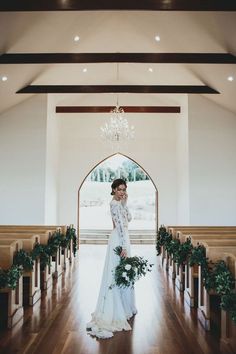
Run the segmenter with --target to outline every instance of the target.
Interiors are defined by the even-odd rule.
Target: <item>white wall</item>
[[[31,98],[3,113],[0,117],[0,195],[0,224],[39,224],[44,223],[44,205],[45,183],[45,158],[46,136],[46,95],[39,95]]]
[[[188,95],[181,95],[181,116],[177,120],[177,126],[176,139],[177,143],[176,148],[176,158],[177,180],[177,218],[176,225],[189,225],[190,220],[189,207],[189,135],[188,128]]]
[[[177,116],[173,114],[129,114],[128,117],[130,124],[135,126],[135,140],[128,143],[126,147],[121,148],[119,152],[133,159],[144,168],[151,177],[158,189],[159,195],[159,223],[176,224],[177,185],[176,170],[176,124]],[[61,139],[60,144],[60,163],[59,222],[63,224],[73,223],[77,226],[78,200],[78,190],[82,182],[86,176],[94,167],[97,164],[114,153],[111,148],[100,139],[100,127],[105,121],[109,119],[109,114],[70,114],[68,115],[57,115],[60,122]]]
[[[58,224],[58,207],[59,209],[58,200],[58,194],[59,180],[60,172],[58,167],[59,149],[59,129],[58,120],[55,111],[55,99],[53,95],[48,95],[47,100],[47,121],[46,144],[46,162],[45,185],[45,224]]]
[[[51,96],[37,95],[14,107],[0,116],[0,161],[1,165],[0,182],[0,224],[78,224],[78,190],[84,179],[94,166],[114,153],[119,152],[133,159],[145,169],[154,182],[158,190],[159,224],[232,225],[236,224],[235,212],[236,208],[236,141],[235,137],[236,127],[236,116],[203,97],[192,95],[178,97],[181,107],[181,114],[127,114],[129,123],[135,125],[135,140],[130,142],[118,151],[113,151],[110,146],[103,142],[100,137],[100,128],[109,118],[109,114],[55,114],[56,97]],[[154,104],[146,99],[145,104]],[[128,104],[139,104],[135,101]],[[82,104],[88,104],[85,99]]]
[[[207,99],[200,96],[193,95],[189,97],[189,132],[190,188],[190,221],[192,225],[236,225],[236,137],[236,116]]]

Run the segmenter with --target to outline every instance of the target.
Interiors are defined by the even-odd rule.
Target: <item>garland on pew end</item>
[[[166,228],[162,224],[158,231],[156,243],[157,256],[161,253],[161,247],[163,246],[170,256],[178,266],[187,264],[188,261],[190,266],[201,265],[201,268],[203,283],[207,291],[214,290],[217,294],[221,296],[221,303],[220,305],[223,310],[228,311],[234,323],[236,324],[236,294],[233,289],[234,289],[235,280],[233,277],[226,264],[223,260],[214,263],[206,257],[206,251],[204,246],[200,244],[194,247],[191,242],[191,237],[187,238],[185,242],[181,243],[179,239],[173,238],[171,234],[167,232]]]
[[[44,245],[37,243],[36,244],[31,252],[27,252],[22,249],[16,253],[13,260],[13,264],[10,268],[6,270],[0,269],[0,289],[5,288],[9,288],[14,289],[17,287],[17,283],[20,277],[24,271],[29,271],[33,269],[34,262],[38,257],[40,260],[40,266],[42,270],[45,269],[46,265],[51,266],[51,257],[55,255],[59,247],[65,249],[69,247],[71,240],[73,245],[73,253],[75,257],[77,250],[77,241],[76,230],[73,226],[68,226],[65,235],[60,232],[60,230],[54,232],[49,238],[47,245]]]
[[[21,275],[22,275],[23,269],[21,266],[13,265],[7,270],[0,269],[0,289],[4,288],[8,288],[15,289],[17,286],[18,281]]]

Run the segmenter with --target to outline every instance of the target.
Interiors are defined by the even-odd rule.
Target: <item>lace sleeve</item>
[[[128,207],[125,208],[126,210],[128,223],[129,222],[132,220],[132,216],[130,212],[129,211]]]
[[[112,202],[110,207],[111,209],[111,213],[112,219],[117,229],[118,234],[120,239],[120,244],[125,250],[126,246],[126,239],[125,234],[126,234],[124,226],[124,222],[122,216],[121,205],[113,203]]]
[[[127,219],[129,223],[132,219],[132,216],[129,211],[127,204],[127,201],[123,201],[122,199],[121,203],[123,206],[125,210]]]

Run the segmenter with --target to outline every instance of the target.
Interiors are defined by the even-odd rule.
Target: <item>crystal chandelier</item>
[[[111,110],[111,114],[110,121],[100,128],[101,130],[101,135],[103,139],[108,140],[112,142],[119,142],[129,140],[134,138],[134,126],[129,126],[127,119],[124,116],[124,111],[118,104],[118,100],[115,108]]]
[[[110,121],[100,128],[101,130],[101,135],[103,139],[112,142],[114,147],[118,148],[121,141],[126,141],[134,138],[134,126],[129,126],[127,119],[124,116],[124,110],[119,106],[118,99],[118,94],[117,96],[117,102],[115,108],[111,110],[111,114]],[[117,63],[117,83],[119,80],[119,63]]]

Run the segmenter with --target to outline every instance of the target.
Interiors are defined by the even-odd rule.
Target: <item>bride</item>
[[[105,339],[113,336],[114,331],[131,330],[131,327],[127,320],[131,318],[137,312],[134,299],[134,288],[119,288],[116,286],[110,287],[114,282],[114,277],[113,273],[119,262],[120,257],[115,254],[114,249],[118,246],[122,247],[121,257],[125,257],[130,256],[130,244],[128,232],[128,222],[132,219],[127,206],[127,196],[126,191],[127,187],[126,182],[122,179],[115,179],[111,185],[113,198],[110,203],[110,208],[113,225],[113,229],[109,238],[100,290],[95,311],[92,315],[92,320],[87,325],[87,330],[90,335]]]

